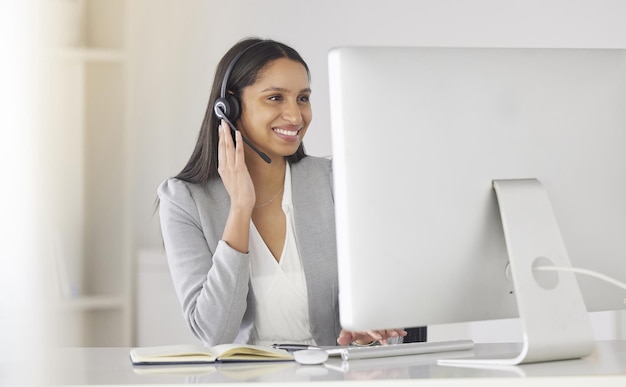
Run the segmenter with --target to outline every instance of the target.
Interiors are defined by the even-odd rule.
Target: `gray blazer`
[[[186,320],[193,333],[206,345],[211,346],[226,343],[249,343],[255,312],[255,303],[251,293],[249,256],[238,252],[220,240],[229,210],[229,197],[220,179],[215,179],[204,185],[192,184],[171,177],[158,187],[160,221],[164,244],[173,281]],[[340,331],[338,305],[338,294],[334,208],[331,162],[327,159],[308,156],[291,166],[293,201],[297,243],[301,256],[308,290],[310,323],[313,337],[318,345],[335,345]]]

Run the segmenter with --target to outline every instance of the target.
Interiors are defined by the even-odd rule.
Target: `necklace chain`
[[[260,205],[257,205],[253,208],[259,208],[264,207],[268,205],[274,201],[279,195],[283,190],[284,189],[284,185],[270,200]]]

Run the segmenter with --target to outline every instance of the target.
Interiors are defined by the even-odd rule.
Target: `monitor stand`
[[[498,201],[504,232],[516,299],[523,332],[523,346],[520,353],[503,357],[491,358],[441,359],[437,364],[466,366],[479,365],[508,365],[578,358],[590,355],[593,350],[595,342],[586,308],[574,274],[569,272],[543,271],[533,271],[534,267],[543,266],[572,267],[547,194],[541,183],[536,179],[521,179],[519,180],[494,180],[493,185]]]

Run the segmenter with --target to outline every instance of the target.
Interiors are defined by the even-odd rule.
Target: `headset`
[[[236,128],[234,124],[233,124],[239,117],[241,113],[241,106],[237,97],[233,94],[227,92],[227,84],[229,80],[231,72],[243,54],[252,48],[264,42],[265,41],[259,41],[245,48],[234,57],[229,64],[226,70],[221,84],[220,97],[215,100],[214,107],[214,111],[217,117],[223,120],[229,124],[234,139]],[[271,164],[271,159],[264,153],[255,146],[246,138],[242,136],[242,140],[266,162]]]

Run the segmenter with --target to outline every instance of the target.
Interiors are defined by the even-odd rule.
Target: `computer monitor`
[[[329,72],[341,322],[345,328],[356,330],[403,327],[521,317],[525,346],[521,353],[503,361],[508,364],[586,356],[594,347],[586,311],[626,310],[626,294],[624,290],[594,278],[563,272],[540,272],[532,267],[560,266],[585,268],[626,281],[626,50],[606,49],[342,47],[329,52]]]

